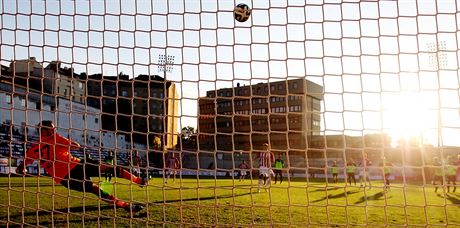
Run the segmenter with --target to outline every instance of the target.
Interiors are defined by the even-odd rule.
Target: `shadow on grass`
[[[322,188],[314,190],[308,191],[311,192],[317,192],[321,191],[323,192],[327,190],[327,191],[331,191],[341,189],[345,189],[342,187],[327,187],[329,188],[324,189],[326,188]]]
[[[36,212],[34,211],[28,212],[24,212],[24,214],[19,213],[15,215],[9,215],[9,219],[13,220],[20,219],[31,216],[37,217],[41,217],[50,216],[54,213],[54,216],[58,215],[62,215],[72,213],[77,213],[93,211],[97,211],[101,210],[101,211],[110,209],[114,209],[113,205],[107,205],[99,206],[93,205],[91,206],[78,206],[60,209],[52,211],[40,211]],[[55,220],[54,225],[68,222],[73,223],[82,222],[82,219],[78,220]],[[91,218],[87,218],[85,217],[84,221],[92,221],[112,219],[112,218],[99,217]],[[44,226],[54,224],[50,221],[40,221],[40,225],[44,225]]]
[[[437,194],[438,197],[449,200],[452,204],[458,207],[460,207],[460,198],[454,197],[452,194],[448,193],[449,194],[445,194],[445,197],[440,194]]]
[[[37,186],[43,187],[60,186],[61,186],[60,184],[46,183],[39,183],[41,184],[34,183],[30,183],[26,182],[24,183],[0,183],[0,188],[13,187],[39,187]]]
[[[373,195],[368,196],[364,196],[359,199],[355,204],[359,204],[367,201],[372,201],[381,200],[385,199],[382,197],[385,195],[385,191],[381,191],[383,192],[379,192]],[[390,197],[386,197],[387,199],[392,198],[392,196],[388,196]]]
[[[253,192],[247,192],[249,193],[237,194],[228,194],[216,196],[205,197],[189,198],[183,199],[165,200],[150,202],[149,204],[168,203],[180,202],[199,201],[211,200],[220,199],[232,198],[237,197],[249,195],[253,194]]]
[[[358,191],[348,191],[338,194],[330,194],[322,198],[312,201],[311,202],[313,203],[323,201],[327,199],[343,198],[348,196],[349,195],[354,194],[360,192]]]

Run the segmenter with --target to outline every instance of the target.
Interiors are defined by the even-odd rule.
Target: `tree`
[[[187,142],[191,140],[192,136],[196,134],[196,132],[194,128],[195,127],[188,126],[187,127],[183,127],[181,130],[181,138],[183,142]]]
[[[192,149],[196,149],[197,148],[196,141],[196,133],[197,133],[194,127],[188,126],[181,129],[181,139],[180,141],[182,148]]]

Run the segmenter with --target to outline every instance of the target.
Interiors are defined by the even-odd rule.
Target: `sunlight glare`
[[[437,101],[437,97],[430,97],[422,96],[417,92],[401,92],[392,96],[388,96],[384,105],[384,110],[382,111],[385,124],[384,125],[386,129],[391,136],[394,144],[401,139],[407,140],[410,139],[416,139],[422,144],[424,139],[432,142],[432,137],[426,138],[425,133],[432,129],[433,129],[432,120],[437,118],[436,112],[425,104],[430,104]],[[431,99],[428,101],[424,100],[426,99]]]

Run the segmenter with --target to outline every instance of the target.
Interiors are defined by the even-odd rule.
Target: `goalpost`
[[[72,0],[14,1],[0,0],[0,226],[232,226],[241,227],[264,226],[370,226],[460,226],[460,195],[456,188],[460,177],[460,142],[458,28],[459,3],[454,0],[352,0],[218,1],[196,0],[178,1]],[[74,168],[73,164],[57,159],[67,151],[87,167],[96,167],[98,175],[89,179],[89,169],[83,169],[81,178],[70,178],[85,187],[80,191],[70,190],[59,182]],[[58,134],[81,145],[78,149],[55,142],[46,144],[40,136],[42,121],[52,121]],[[27,151],[36,143],[47,146],[46,154],[41,148],[35,158]],[[16,173],[27,158],[35,161],[25,167],[27,173]],[[85,183],[93,183],[98,192],[93,194]],[[57,172],[59,164],[66,164],[65,174]],[[126,211],[121,208],[119,200],[127,203]],[[235,8],[244,16],[234,16]]]

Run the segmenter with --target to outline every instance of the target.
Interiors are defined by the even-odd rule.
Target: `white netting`
[[[0,224],[8,226],[261,226],[460,226],[460,196],[456,189],[460,167],[460,133],[458,57],[458,2],[454,0],[392,0],[228,1],[195,0],[181,1],[75,0],[21,1],[0,0],[0,193]],[[50,138],[47,121],[52,121],[58,134]],[[76,158],[73,162],[63,161],[68,151]]]

